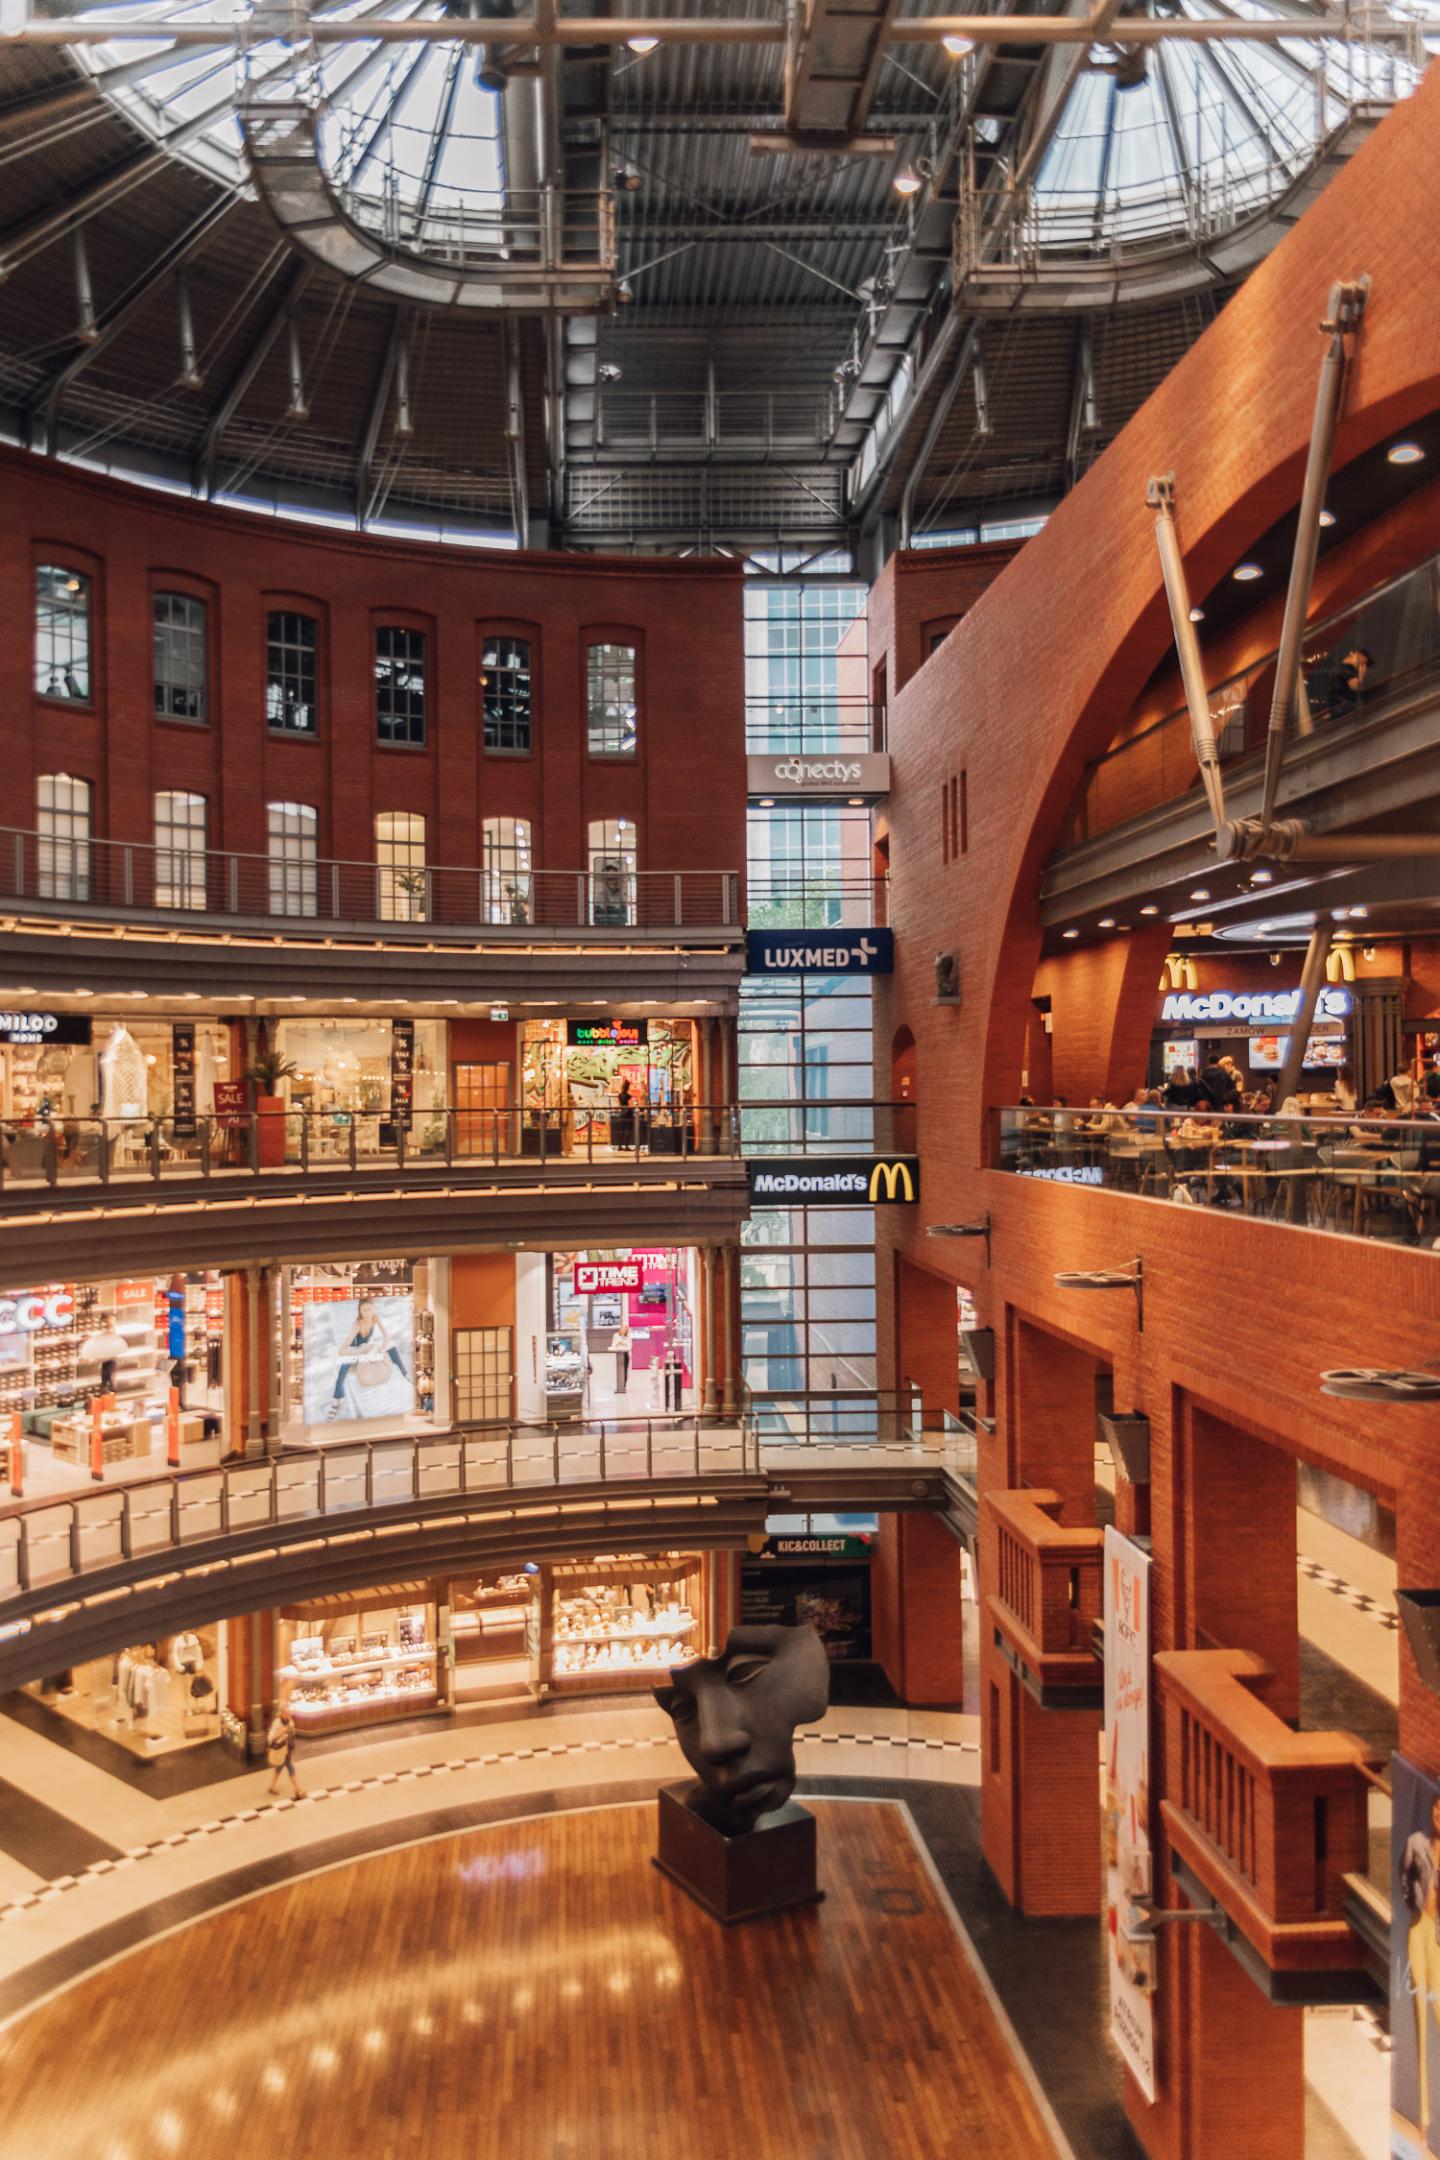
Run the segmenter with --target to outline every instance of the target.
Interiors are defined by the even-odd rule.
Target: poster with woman
[[[1440,2154],[1440,1784],[1397,1753],[1392,1759],[1390,2006],[1391,2010],[1391,2154],[1398,2160],[1435,2160]]]
[[[415,1410],[413,1298],[378,1295],[307,1305],[303,1319],[304,1418],[308,1425],[401,1418]]]

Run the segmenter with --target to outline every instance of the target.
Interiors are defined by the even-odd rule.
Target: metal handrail
[[[0,1193],[50,1192],[77,1186],[127,1189],[192,1180],[218,1185],[276,1174],[472,1172],[511,1164],[558,1168],[629,1161],[633,1164],[870,1150],[914,1152],[916,1105],[855,1098],[822,1098],[735,1103],[564,1107],[517,1102],[486,1108],[405,1112],[317,1111],[279,1107],[205,1115],[0,1120]]]
[[[469,1497],[521,1496],[569,1485],[627,1487],[657,1479],[700,1484],[720,1476],[760,1477],[769,1458],[792,1472],[798,1454],[816,1468],[884,1466],[898,1455],[906,1466],[942,1467],[954,1442],[938,1434],[917,1435],[907,1443],[850,1441],[804,1432],[764,1438],[747,1415],[719,1424],[695,1412],[617,1419],[458,1425],[443,1433],[367,1438],[226,1460],[93,1487],[78,1493],[20,1498],[0,1504],[0,1635],[6,1605],[148,1555],[159,1558],[205,1541],[342,1518],[352,1531],[366,1514],[383,1516]]]
[[[67,839],[24,828],[0,827],[0,900],[156,916],[171,925],[207,919],[284,921],[300,931],[308,924],[339,923],[394,934],[426,928],[485,934],[548,930],[738,930],[742,920],[743,880],[737,870],[611,868],[583,870],[377,863],[335,858],[297,858],[103,837]]]

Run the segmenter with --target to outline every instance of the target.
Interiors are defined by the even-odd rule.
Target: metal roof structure
[[[515,0],[348,0],[222,7],[217,0],[140,0],[22,15],[0,10],[0,415],[32,447],[223,498],[340,521],[586,548],[876,548],[1049,506],[1083,471],[1312,196],[1415,82],[1440,26],[1440,0],[1337,16],[1317,0],[1075,0],[1056,14],[1023,0],[1008,15],[942,16],[939,0],[704,1],[693,15],[581,16],[546,0],[522,18]]]

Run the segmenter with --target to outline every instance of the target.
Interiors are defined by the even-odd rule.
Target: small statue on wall
[[[816,1899],[814,1818],[791,1799],[796,1778],[795,1729],[822,1716],[829,1699],[829,1661],[813,1625],[739,1626],[732,1629],[720,1654],[671,1669],[668,1685],[656,1690],[656,1700],[669,1716],[698,1783],[665,1787],[660,1794],[660,1847],[656,1864],[717,1917],[729,1922]]]

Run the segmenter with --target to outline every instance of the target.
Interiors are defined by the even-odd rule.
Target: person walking
[[[615,1358],[615,1391],[617,1396],[627,1394],[631,1355],[631,1333],[624,1317],[612,1336],[612,1347]]]
[[[288,1775],[294,1799],[304,1798],[294,1763],[294,1752],[297,1735],[296,1723],[288,1708],[283,1705],[277,1709],[267,1737],[267,1760],[272,1774],[266,1796],[276,1795],[282,1773]]]

